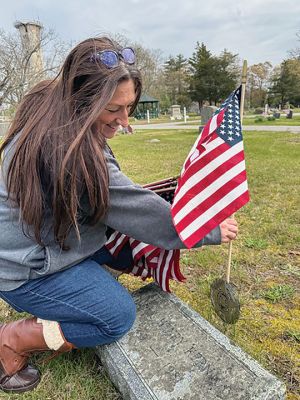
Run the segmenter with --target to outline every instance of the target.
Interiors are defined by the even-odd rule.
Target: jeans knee
[[[118,340],[123,336],[130,330],[134,323],[136,316],[136,307],[134,301],[129,295],[126,303],[124,303],[115,310],[113,315],[112,320],[108,327],[109,331],[109,336],[114,340]]]

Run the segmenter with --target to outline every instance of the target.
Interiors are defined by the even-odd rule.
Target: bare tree
[[[140,70],[142,75],[144,92],[150,95],[155,96],[158,88],[157,87],[159,83],[159,78],[161,73],[162,65],[162,54],[161,50],[157,49],[150,49],[143,47],[140,43],[135,43],[134,47],[137,54],[137,65]]]
[[[14,108],[31,86],[38,81],[56,75],[69,46],[59,40],[53,30],[42,30],[40,42],[35,44],[29,49],[23,46],[18,31],[13,34],[0,30],[0,107],[3,106]],[[30,59],[37,50],[37,46],[40,46],[43,56],[44,61],[41,69],[34,69],[30,68]]]
[[[272,71],[272,64],[268,61],[264,61],[266,62],[255,64],[250,66],[248,70],[248,77],[247,90],[249,94],[249,107],[263,107],[266,101],[270,79]]]
[[[297,47],[289,51],[289,54],[291,58],[300,59],[300,46],[297,46]],[[296,35],[299,43],[300,41],[300,31],[296,33]]]

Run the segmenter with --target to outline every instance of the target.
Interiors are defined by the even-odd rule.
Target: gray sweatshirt
[[[109,174],[109,209],[105,218],[93,226],[85,224],[80,225],[80,232],[81,238],[79,242],[73,229],[70,233],[66,242],[71,250],[63,251],[55,241],[54,237],[51,217],[46,217],[45,227],[42,232],[42,239],[44,246],[37,244],[32,233],[28,236],[23,233],[19,218],[19,209],[11,207],[10,203],[6,200],[7,192],[5,181],[6,171],[10,161],[13,147],[13,142],[6,150],[0,176],[0,290],[5,291],[13,290],[29,280],[38,278],[73,266],[92,255],[106,243],[106,230],[108,226],[140,241],[165,249],[185,248],[173,225],[170,210],[170,204],[153,192],[135,184],[120,171],[118,164],[107,148],[105,150]],[[221,238],[220,229],[218,226],[194,247],[198,247],[208,244],[220,244]]]

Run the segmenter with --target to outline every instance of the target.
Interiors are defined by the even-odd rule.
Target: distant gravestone
[[[267,104],[265,104],[264,109],[264,114],[266,117],[269,113],[269,105]]]
[[[206,124],[213,115],[214,113],[217,109],[217,107],[213,106],[203,106],[201,109],[201,124],[204,125]]]
[[[182,119],[182,116],[181,112],[180,105],[172,105],[171,108],[171,118],[174,119]]]
[[[96,350],[112,381],[119,390],[125,400],[281,400],[285,398],[285,387],[279,380],[268,372],[239,348],[230,343],[229,339],[212,326],[198,314],[181,301],[175,296],[163,292],[154,284],[149,284],[133,294],[137,307],[137,317],[134,327],[126,336],[116,343],[105,346],[99,346]]]

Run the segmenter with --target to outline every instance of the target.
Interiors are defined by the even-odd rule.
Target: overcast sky
[[[45,27],[54,29],[62,40],[67,42],[71,41],[75,43],[88,37],[103,33],[122,33],[134,42],[139,42],[149,49],[161,49],[164,57],[181,53],[186,57],[190,57],[194,51],[197,41],[204,42],[207,47],[214,55],[218,55],[225,48],[234,53],[238,53],[241,59],[247,59],[250,65],[258,62],[271,61],[273,65],[279,64],[283,59],[288,57],[288,51],[300,45],[295,33],[300,32],[300,0],[180,0],[30,0],[0,0],[0,27],[6,31],[14,31],[13,24],[16,19],[25,22],[29,20],[39,20]]]

